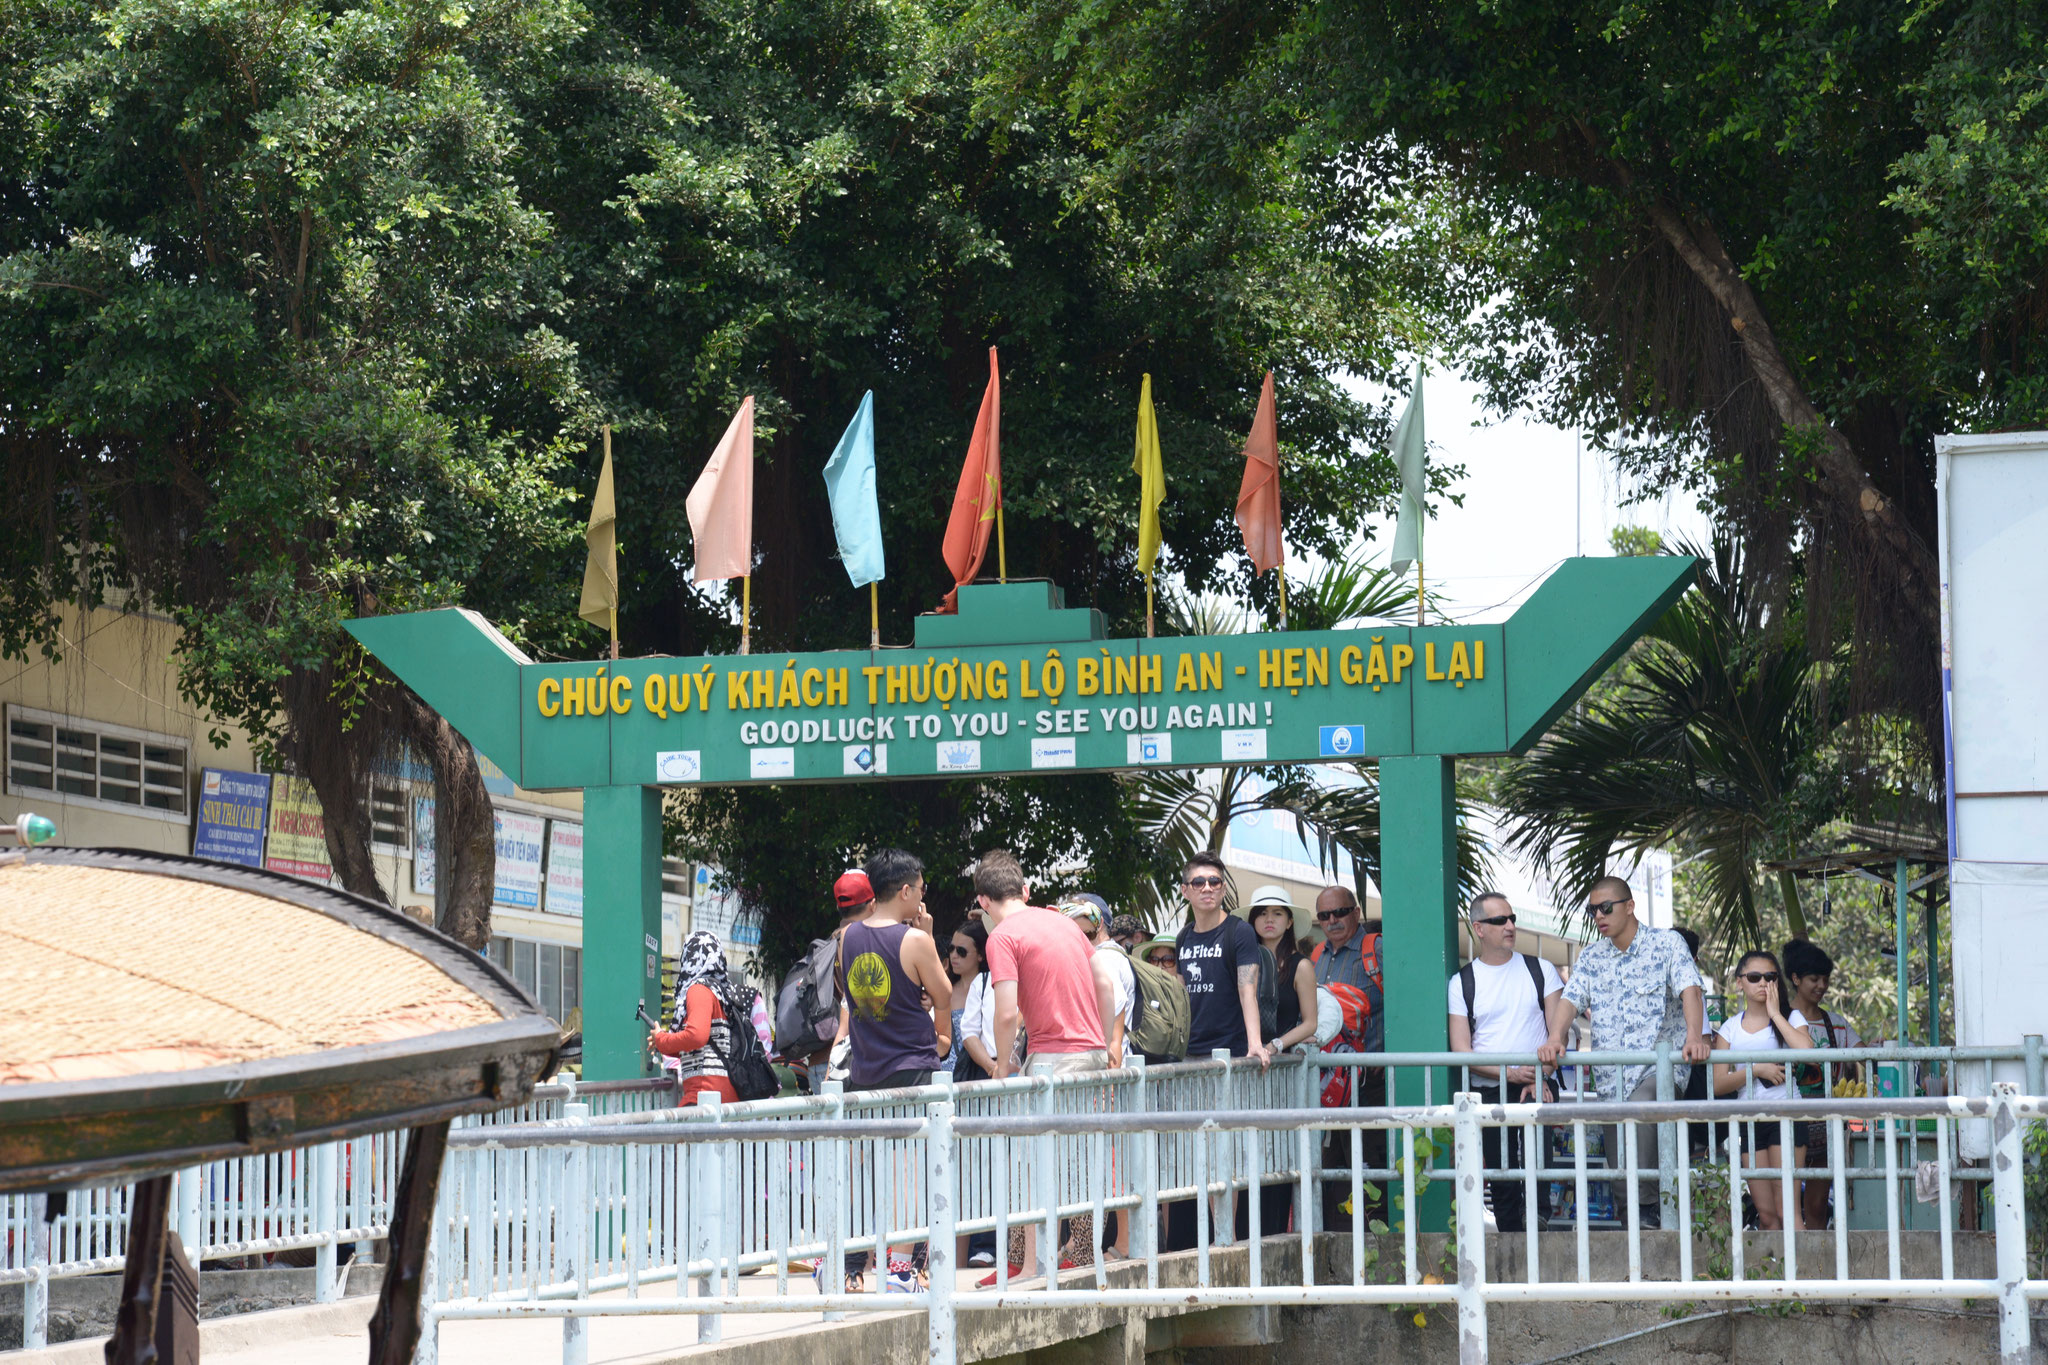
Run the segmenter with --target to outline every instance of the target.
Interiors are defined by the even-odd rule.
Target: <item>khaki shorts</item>
[[[1106,1070],[1108,1065],[1106,1048],[1070,1053],[1038,1054],[1028,1058],[1022,1074],[1035,1077]]]

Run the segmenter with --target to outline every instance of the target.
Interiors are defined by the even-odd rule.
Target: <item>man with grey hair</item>
[[[1516,952],[1516,915],[1505,895],[1490,891],[1475,897],[1467,911],[1475,956],[1449,981],[1448,1032],[1452,1051],[1488,1054],[1537,1052],[1547,1040],[1546,1014],[1564,988],[1555,966],[1540,957]],[[1485,1104],[1552,1098],[1534,1066],[1473,1065],[1465,1069],[1472,1088]],[[1487,1127],[1482,1130],[1483,1165],[1490,1172],[1506,1167],[1521,1167],[1527,1157],[1540,1161],[1542,1152],[1524,1153],[1523,1130]],[[1498,1229],[1502,1233],[1525,1231],[1525,1181],[1519,1177],[1487,1181]]]

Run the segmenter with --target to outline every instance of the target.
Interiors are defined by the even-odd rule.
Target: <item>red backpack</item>
[[[1329,990],[1341,1008],[1343,1023],[1337,1038],[1323,1050],[1331,1052],[1371,1052],[1383,1050],[1383,996],[1381,950],[1381,933],[1366,934],[1359,947],[1368,982],[1366,988],[1332,982],[1320,987]],[[1323,1107],[1348,1107],[1351,1102],[1353,1067],[1332,1070],[1323,1087]],[[1311,962],[1319,962],[1324,945],[1319,943],[1311,952]]]

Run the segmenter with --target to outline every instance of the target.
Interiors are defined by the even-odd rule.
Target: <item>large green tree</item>
[[[578,10],[559,0],[338,5],[273,0],[23,0],[0,15],[0,455],[12,495],[0,509],[0,647],[13,654],[51,645],[57,604],[143,600],[175,615],[183,690],[212,714],[240,723],[311,779],[323,803],[336,875],[351,890],[381,898],[369,852],[368,788],[374,767],[403,739],[432,764],[439,789],[444,925],[477,947],[487,938],[493,859],[490,807],[472,753],[435,714],[371,669],[338,628],[351,615],[459,603],[484,609],[516,636],[547,641],[565,607],[544,573],[569,537],[552,474],[576,382],[565,345],[549,327],[563,284],[546,217],[522,201],[513,171],[521,149],[505,91],[577,34]]]
[[[1934,729],[1937,615],[1931,435],[1952,426],[2042,421],[2040,287],[2048,254],[2037,213],[2043,138],[2041,16],[1994,0],[1899,7],[1868,0],[1285,0],[980,0],[978,32],[994,67],[987,95],[1002,110],[1064,100],[1075,126],[1114,159],[1114,177],[1164,184],[1195,202],[1258,202],[1281,164],[1345,211],[1359,247],[1412,263],[1417,297],[1434,305],[1436,343],[1484,378],[1502,407],[1532,404],[1556,421],[1583,427],[1653,484],[1698,487],[1749,545],[1757,578],[1780,595],[1803,573],[1815,646],[1851,632],[1857,706],[1902,709]]]
[[[734,645],[730,594],[692,588],[683,497],[742,395],[758,401],[753,638],[761,649],[865,646],[868,606],[837,564],[821,469],[865,390],[875,390],[880,499],[890,567],[881,589],[884,643],[901,644],[949,586],[938,548],[994,345],[1003,360],[1003,457],[1008,574],[1050,577],[1126,632],[1140,628],[1143,589],[1134,568],[1137,479],[1130,469],[1139,381],[1152,373],[1166,455],[1168,568],[1194,587],[1253,592],[1230,517],[1262,373],[1276,371],[1290,543],[1334,554],[1394,484],[1381,444],[1385,418],[1345,395],[1335,371],[1385,372],[1398,313],[1308,203],[1203,219],[1148,195],[1083,203],[1079,192],[1102,160],[1046,110],[992,121],[972,107],[978,58],[954,33],[955,5],[696,0],[655,6],[600,3],[561,80],[531,87],[528,197],[553,215],[570,273],[564,319],[597,401],[614,419],[623,552],[621,629],[628,651],[691,653]],[[1109,777],[1079,776],[1052,782],[915,783],[894,800],[820,787],[707,795],[672,807],[677,849],[722,864],[751,903],[768,911],[770,960],[830,922],[830,876],[874,846],[900,842],[930,859],[940,888],[979,843],[1020,841],[1047,866],[1086,867],[1112,895],[1135,882],[1134,826]]]

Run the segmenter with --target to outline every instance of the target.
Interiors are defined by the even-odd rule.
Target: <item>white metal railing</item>
[[[719,1340],[723,1313],[879,1311],[923,1306],[932,1314],[932,1361],[950,1363],[952,1313],[1071,1302],[1072,1282],[1013,1289],[999,1249],[994,1293],[955,1295],[953,1237],[1028,1222],[1040,1227],[1038,1281],[1057,1253],[1059,1219],[1093,1213],[1095,1271],[1080,1278],[1102,1304],[1185,1302],[1185,1290],[1160,1288],[1157,1218],[1163,1204],[1191,1201],[1197,1226],[1194,1273],[1205,1303],[1442,1302],[1483,1320],[1486,1303],[1547,1299],[1994,1298],[2021,1317],[2043,1282],[2026,1280],[2018,1162],[1970,1168],[1957,1161],[1956,1124],[1989,1121],[2002,1153],[2044,1104],[2006,1085],[1998,1099],[1884,1097],[1747,1104],[1724,1100],[1613,1105],[1575,1094],[1545,1105],[1480,1106],[1475,1095],[1440,1104],[1470,1079],[1444,1074],[1462,1063],[1530,1064],[1535,1058],[1422,1055],[1284,1057],[1268,1070],[1242,1060],[695,1108],[473,1129],[451,1138],[428,1273],[429,1324],[420,1359],[432,1361],[440,1321],[538,1316],[562,1319],[565,1363],[583,1360],[591,1316],[694,1313],[701,1342]],[[1359,1211],[1376,1185],[1412,1210],[1426,1181],[1456,1173],[1458,1246],[1481,1246],[1485,1181],[1522,1181],[1531,1213],[1527,1284],[1485,1286],[1484,1259],[1460,1265],[1457,1285],[1423,1284],[1418,1219],[1388,1215],[1403,1240],[1398,1284],[1368,1278],[1365,1238],[1352,1238],[1350,1284],[1265,1285],[1259,1199],[1244,1200],[1250,1226],[1247,1284],[1214,1286],[1209,1247],[1233,1242],[1230,1192],[1292,1184],[1306,1268],[1327,1181],[1344,1188]],[[1847,1217],[1837,1217],[1834,1275],[1799,1279],[1796,1238],[1766,1275],[1743,1265],[1742,1184],[1759,1179],[1781,1181],[1795,1207],[1797,1181],[1828,1180],[1843,1214],[1849,1182],[1883,1182],[1888,1277],[1850,1278]],[[1701,1275],[1690,1237],[1680,1237],[1677,1280],[1644,1279],[1641,1234],[1651,1204],[1690,1228],[1701,1174],[1675,1155],[1682,1122],[1720,1121],[1707,1158],[1727,1212],[1698,1210],[1705,1226],[1722,1225],[1734,1248],[1727,1274]],[[1826,1123],[1828,1162],[1758,1171],[1742,1165],[1727,1143],[1729,1121],[1787,1128],[1792,1121]],[[907,1296],[839,1293],[841,1256],[928,1242],[932,1289]],[[1997,1187],[1998,1281],[1955,1276],[1955,1185]],[[1903,1276],[1904,1196],[1926,1149],[1939,1192],[1941,1276]],[[1576,1275],[1540,1284],[1534,1218],[1541,1183],[1570,1190],[1568,1225],[1577,1235]],[[1621,1185],[1614,1221],[1629,1243],[1627,1280],[1600,1280],[1590,1273],[1591,1191]],[[1343,1068],[1394,1071],[1388,1093],[1423,1101],[1367,1110],[1317,1108],[1323,1079]],[[1538,1152],[1553,1129],[1573,1134],[1567,1170],[1538,1161],[1484,1168],[1479,1135],[1486,1127],[1517,1127]],[[1109,1288],[1101,1246],[1109,1210],[1132,1210],[1131,1253],[1146,1266],[1144,1288]],[[1744,1059],[1849,1067],[1910,1060],[1896,1051],[1744,1053]],[[1348,1144],[1348,1166],[1324,1167],[1323,1134],[1347,1129],[1386,1134],[1387,1155],[1369,1161],[1367,1142]],[[1630,1062],[1661,1067],[1667,1091],[1676,1079],[1670,1056],[1578,1054],[1574,1063]],[[1636,1160],[1634,1122],[1661,1123],[1660,1162]],[[1623,1118],[1607,1170],[1591,1164],[1594,1128]],[[823,1290],[791,1282],[791,1261],[823,1259]],[[739,1275],[772,1267],[773,1288],[741,1295]],[[1987,1060],[1952,1050],[1916,1049],[1929,1061]],[[1426,1138],[1451,1129],[1447,1167]],[[1999,1055],[2027,1059],[2038,1082],[2038,1044]]]
[[[406,1141],[405,1131],[395,1131],[339,1142],[208,1163],[177,1173],[171,1202],[176,1230],[194,1264],[307,1249],[315,1251],[314,1298],[324,1303],[341,1295],[340,1248],[353,1243],[361,1257],[386,1236]],[[50,1195],[0,1195],[0,1285],[24,1284],[22,1347],[47,1345],[50,1281],[119,1270],[124,1263],[132,1185],[70,1190],[52,1217]],[[538,1086],[528,1102],[461,1122],[461,1127],[559,1120],[573,1101],[589,1112],[611,1115],[673,1105],[677,1089],[667,1080],[583,1085],[568,1080]]]

